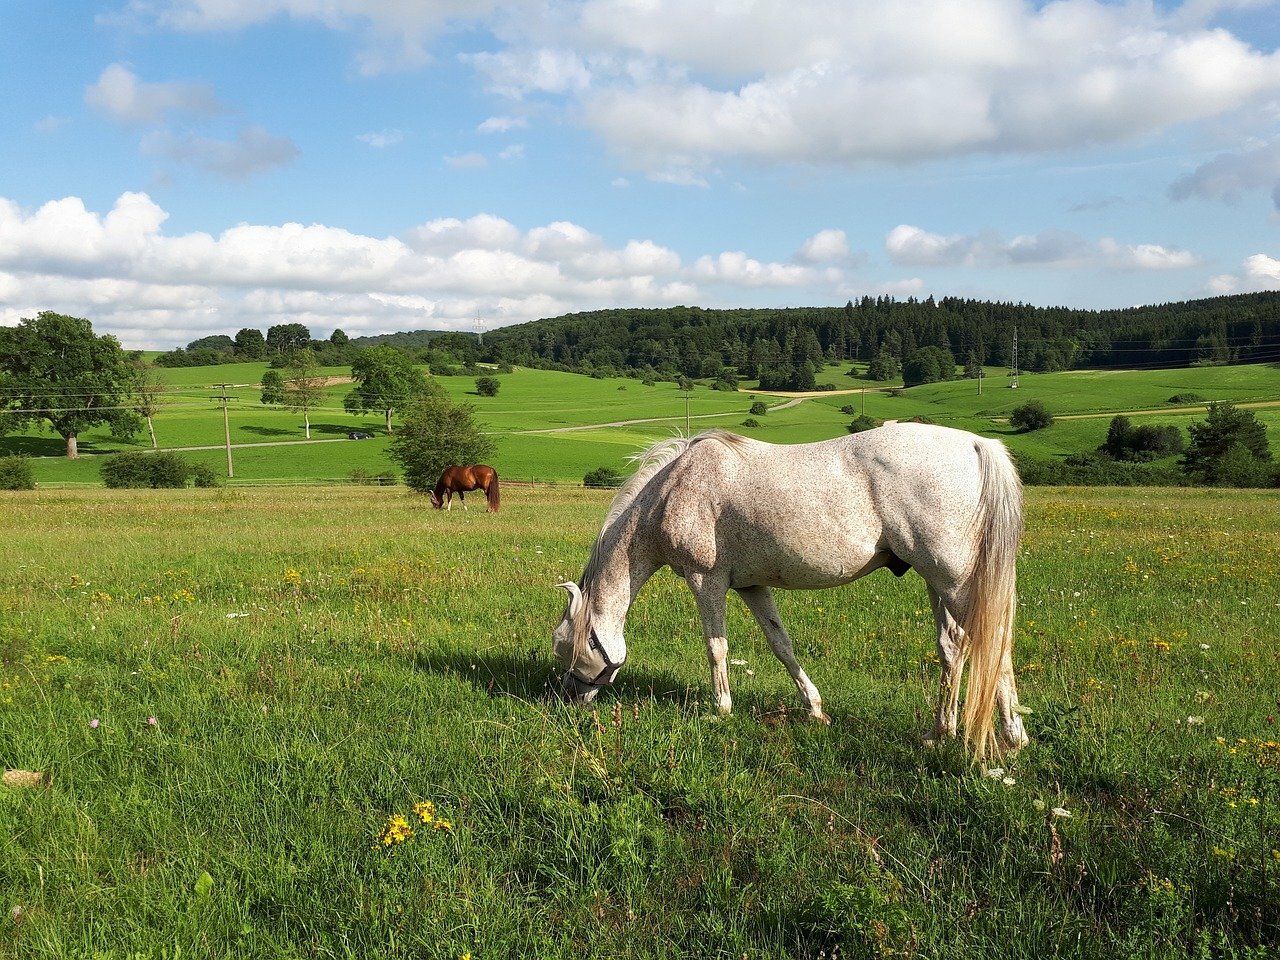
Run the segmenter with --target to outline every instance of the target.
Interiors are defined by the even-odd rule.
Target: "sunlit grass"
[[[0,956],[63,956],[754,957],[881,956],[1238,955],[1280,942],[1280,750],[1278,740],[1280,497],[1273,493],[1035,490],[1029,492],[1016,661],[1032,744],[994,776],[970,769],[958,750],[921,748],[937,681],[931,618],[920,579],[879,573],[844,590],[780,595],[782,614],[835,722],[829,729],[803,722],[791,683],[735,600],[729,622],[735,716],[713,719],[697,612],[683,583],[664,572],[642,593],[628,623],[629,662],[592,715],[550,697],[549,633],[564,607],[557,582],[579,575],[608,496],[586,491],[511,488],[500,514],[433,512],[401,489],[313,488],[154,492],[46,491],[0,496],[9,547],[0,582],[0,765],[52,773],[50,789],[0,791]],[[414,806],[432,803],[430,825]]]

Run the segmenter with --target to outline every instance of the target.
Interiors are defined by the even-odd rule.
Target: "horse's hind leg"
[[[703,626],[707,655],[712,677],[712,683],[718,711],[722,714],[731,713],[732,703],[726,662],[728,646],[725,624],[727,588],[723,585],[709,582],[709,578],[699,574],[692,574],[686,578],[695,597]]]
[[[465,503],[465,496],[463,492],[459,490],[458,496],[465,512],[468,510]]]
[[[784,664],[796,685],[802,700],[813,718],[824,723],[830,723],[830,718],[823,712],[820,694],[798,663],[795,657],[791,640],[783,625],[771,592],[767,587],[738,588],[738,592],[759,624],[776,657]]]
[[[964,634],[940,595],[930,585],[928,592],[938,630],[937,648],[941,669],[940,689],[933,731],[924,741],[929,745],[946,738],[953,738],[957,735],[960,682],[965,662],[965,655],[963,646]]]

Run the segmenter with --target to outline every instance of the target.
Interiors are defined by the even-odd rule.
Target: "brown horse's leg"
[[[460,490],[458,494],[459,499],[465,512],[467,509],[465,502],[465,497],[464,492]]]

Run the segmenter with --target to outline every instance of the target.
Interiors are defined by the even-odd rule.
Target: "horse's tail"
[[[1011,654],[1013,624],[1016,605],[1016,559],[1022,527],[1022,499],[1020,478],[1002,442],[982,439],[975,444],[980,474],[980,494],[975,526],[977,545],[968,581],[963,622],[970,668],[963,718],[966,746],[979,762],[996,743],[994,714],[997,692],[1004,664]]]
[[[495,469],[492,473],[492,478],[486,493],[488,508],[491,512],[499,512],[500,508],[500,492],[499,475]]]

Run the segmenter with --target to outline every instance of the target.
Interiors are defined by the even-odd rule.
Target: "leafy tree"
[[[904,365],[902,372],[904,385],[911,386],[954,379],[955,373],[955,361],[950,352],[938,346],[926,346],[913,351]]]
[[[260,403],[274,405],[282,405],[285,401],[285,385],[281,373],[275,369],[268,369],[261,377],[261,390]]]
[[[220,353],[232,353],[235,348],[235,342],[228,336],[219,334],[199,338],[190,342],[186,348],[188,352],[204,350],[211,350]]]
[[[437,386],[438,392],[420,397],[406,410],[401,428],[390,443],[390,456],[403,466],[405,480],[412,490],[423,493],[433,490],[445,468],[452,465],[487,461],[492,457],[495,449],[493,441],[483,433],[473,419],[475,408],[469,404],[454,406]]]
[[[1121,415],[1112,419],[1105,442],[1099,447],[1100,451],[1117,460],[1150,460],[1180,452],[1183,447],[1183,437],[1178,427],[1170,425],[1159,426],[1149,425],[1134,428],[1128,417]]]
[[[392,417],[395,410],[405,408],[414,401],[434,393],[443,395],[443,389],[433,381],[429,381],[406,354],[392,346],[375,346],[362,351],[352,363],[352,375],[357,384],[344,400],[344,408],[353,415],[375,410],[384,412],[387,434],[393,434]]]
[[[3,375],[7,399],[13,408],[8,417],[21,424],[34,419],[47,420],[66,442],[66,453],[69,458],[77,457],[77,436],[84,430],[103,423],[124,431],[137,423],[136,414],[123,407],[136,374],[133,359],[112,335],[95,336],[89,321],[45,311],[33,319],[23,318],[17,326],[0,328],[0,371]]]
[[[1272,458],[1265,430],[1252,411],[1239,409],[1227,401],[1209,404],[1206,420],[1188,427],[1191,439],[1182,461],[1184,471],[1210,483],[1224,482],[1224,460],[1235,475],[1243,475],[1243,453],[1260,462],[1259,470],[1265,470]],[[1233,451],[1234,446],[1242,449]]]
[[[748,412],[754,416],[767,415],[769,407],[764,401],[756,400],[751,406]]]
[[[476,391],[478,395],[485,397],[492,397],[498,394],[500,387],[500,382],[497,378],[491,377],[480,377],[475,380]]]
[[[871,362],[866,373],[866,379],[880,381],[895,381],[901,378],[901,368],[896,358],[887,350],[882,349]]]
[[[284,371],[282,404],[294,412],[301,412],[304,417],[304,436],[310,440],[309,411],[323,400],[326,383],[326,378],[322,376],[314,352],[307,347],[293,352]]]
[[[350,337],[342,330],[337,328],[331,332],[329,339],[329,343],[335,346],[346,346],[350,341]]]
[[[1021,432],[1028,432],[1049,427],[1053,422],[1053,418],[1040,400],[1032,400],[1014,409],[1010,414],[1009,421],[1011,425]]]
[[[280,355],[286,355],[295,350],[308,346],[311,341],[311,335],[308,327],[299,323],[289,323],[276,325],[269,327],[266,335],[265,342],[268,349]]]
[[[129,389],[129,395],[133,411],[145,420],[153,450],[158,447],[153,420],[160,407],[161,399],[167,385],[155,368],[138,357],[134,361],[134,377]]]
[[[267,345],[263,333],[255,328],[243,328],[237,332],[234,341],[234,352],[238,358],[249,360],[259,360],[265,358],[267,354]]]

